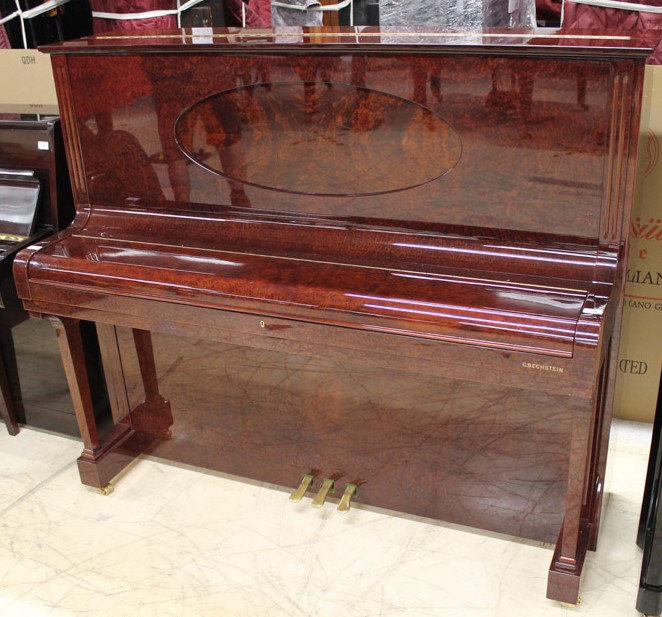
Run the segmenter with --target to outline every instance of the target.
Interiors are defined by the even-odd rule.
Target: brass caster
[[[579,607],[582,603],[581,599],[578,599],[577,603],[576,604],[563,602],[559,602],[560,605],[565,608],[569,608],[571,609]]]
[[[114,492],[114,486],[110,483],[109,482],[106,486],[100,489],[99,490],[102,495],[107,496]]]

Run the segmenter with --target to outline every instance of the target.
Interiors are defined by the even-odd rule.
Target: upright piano
[[[73,204],[59,119],[55,116],[39,116],[35,114],[0,114],[0,392],[2,396],[0,414],[11,434],[18,433],[18,421],[25,420],[12,328],[28,318],[17,295],[12,272],[13,259],[19,250],[68,225],[73,217]]]
[[[181,30],[133,35],[111,34],[50,46],[77,211],[72,227],[19,253],[14,266],[19,295],[32,315],[50,317],[56,329],[84,443],[78,465],[83,483],[102,489],[139,452],[176,437],[180,409],[159,391],[166,372],[154,359],[152,333],[265,351],[231,405],[216,404],[213,431],[197,426],[200,442],[214,438],[209,467],[294,489],[292,497],[320,506],[339,497],[341,512],[355,502],[556,544],[549,575],[548,597],[575,603],[585,554],[597,544],[623,287],[627,232],[633,193],[644,61],[656,41],[652,34],[509,31],[443,32],[434,29],[370,28]],[[96,324],[114,423],[107,428],[95,422],[84,352],[84,327]],[[128,386],[118,331],[131,331],[143,384],[139,403]],[[283,374],[256,395],[252,375]],[[204,378],[230,390],[228,370]]]

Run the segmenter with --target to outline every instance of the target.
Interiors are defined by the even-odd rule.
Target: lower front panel
[[[295,489],[305,472],[317,475],[313,495],[325,477],[334,477],[336,489],[330,497],[340,497],[347,483],[359,484],[356,501],[397,511],[543,541],[555,542],[562,524],[568,471],[568,452],[574,411],[569,397],[381,368],[355,362],[270,351],[157,334],[153,336],[160,393],[171,402],[174,419],[171,438],[157,443],[151,453],[161,457]],[[120,329],[120,342],[133,408],[144,399],[130,331]]]

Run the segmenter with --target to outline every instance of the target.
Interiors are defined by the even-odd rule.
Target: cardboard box
[[[58,114],[56,94],[51,66],[50,57],[36,50],[30,49],[8,49],[0,51],[0,113]]]
[[[652,422],[655,412],[662,365],[662,162],[661,158],[662,134],[662,66],[647,66],[645,82],[638,169],[637,195],[632,218],[626,287],[625,291],[623,321],[614,404],[614,416],[625,419]]]

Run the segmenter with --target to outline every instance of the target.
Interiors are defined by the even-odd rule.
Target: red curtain
[[[0,49],[7,49],[11,47],[10,43],[5,30],[4,25],[0,25]]]
[[[130,31],[150,29],[169,29],[177,27],[176,14],[167,16],[142,19],[117,20],[113,19],[93,18],[93,30],[95,34],[113,31]],[[177,8],[176,0],[89,0],[92,11],[115,13],[137,13],[162,10],[172,10]]]
[[[267,27],[271,25],[271,0],[250,0],[244,3],[243,0],[225,0],[227,9],[230,11],[238,23],[241,23],[242,15],[242,3],[245,4],[246,25],[253,27]]]
[[[574,2],[568,0],[564,1],[564,10],[562,26],[563,30],[588,29],[607,29],[618,30],[620,34],[633,30],[657,30],[662,29],[662,14],[649,13],[643,10],[631,10],[616,8],[609,8]],[[649,64],[662,64],[662,41],[657,47],[653,55],[649,59]],[[636,0],[636,4],[644,4],[650,6],[662,6],[662,0]]]

